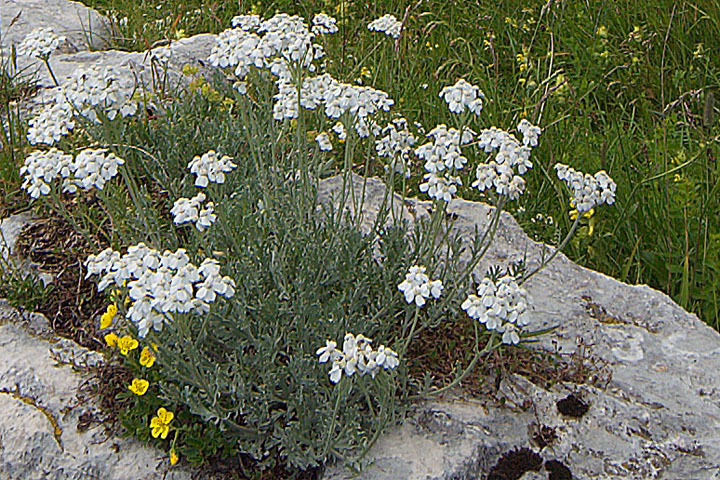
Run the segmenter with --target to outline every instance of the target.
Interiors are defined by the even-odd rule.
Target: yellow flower
[[[179,457],[174,448],[171,448],[170,453],[170,463],[171,465],[175,465],[178,462],[179,458]]]
[[[156,359],[155,355],[154,355],[146,345],[141,352],[140,357],[140,361],[139,359],[140,364],[148,368],[152,367]]]
[[[160,407],[157,412],[157,416],[152,418],[150,423],[151,433],[154,439],[160,437],[164,440],[168,434],[170,429],[169,424],[173,419],[175,415],[171,412],[167,411],[164,407]]]
[[[139,396],[143,395],[147,392],[149,385],[149,381],[142,379],[137,379],[136,377],[128,387],[130,391]]]
[[[105,312],[101,317],[100,328],[103,329],[109,328],[112,324],[112,322],[118,310],[116,305],[113,303],[108,306]]]
[[[139,344],[137,340],[128,335],[125,335],[117,340],[117,345],[119,350],[122,355],[126,355],[132,350],[136,349]]]
[[[117,346],[118,342],[118,336],[114,333],[109,333],[104,336],[105,341],[106,343],[109,347],[113,347]]]
[[[158,349],[157,345],[153,342],[151,342],[151,345],[152,347],[157,353]]]
[[[606,27],[601,25],[601,26],[598,27],[596,32],[598,36],[598,37],[605,38],[608,36],[608,31]]]

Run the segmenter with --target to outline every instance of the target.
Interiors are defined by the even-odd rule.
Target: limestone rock
[[[548,390],[516,375],[502,382],[498,396],[506,399],[504,407],[491,399],[445,398],[416,406],[416,411],[406,422],[383,435],[364,460],[366,467],[359,477],[368,480],[451,480],[485,478],[501,456],[514,448],[525,447],[538,451],[545,461],[558,461],[571,471],[574,479],[720,479],[720,335],[662,293],[645,286],[631,286],[576,265],[561,254],[551,264],[526,283],[533,330],[557,325],[555,332],[541,337],[538,348],[569,353],[577,351],[579,339],[588,354],[605,363],[610,377],[603,385],[559,383]],[[484,260],[475,270],[476,279],[482,278],[488,266],[526,258],[530,268],[535,267],[544,251],[546,257],[551,249],[529,239],[511,216],[503,213],[496,237]],[[453,200],[448,210],[457,216],[453,227],[469,241],[476,226],[485,227],[493,208],[480,203]],[[385,186],[377,179],[367,180],[364,224],[370,225],[385,195]],[[558,402],[573,393],[590,407],[579,419],[559,413]],[[554,429],[558,438],[542,450],[531,441],[538,424]],[[338,195],[342,182],[337,176],[321,183],[321,196]],[[326,480],[350,479],[352,475],[335,466],[326,472]],[[410,199],[405,203],[421,216],[431,204]],[[544,471],[526,474],[523,478],[548,478],[547,463]],[[354,176],[355,191],[362,191],[362,180]],[[395,208],[402,206],[402,199],[395,197]],[[412,215],[405,209],[402,216],[412,219]]]
[[[0,425],[0,478],[10,480],[83,480],[94,478],[113,480],[162,479],[182,480],[191,478],[189,472],[175,467],[169,469],[169,461],[164,453],[141,444],[135,440],[114,438],[106,434],[102,425],[94,423],[87,430],[79,429],[80,417],[97,413],[91,402],[79,401],[78,390],[86,378],[76,371],[83,366],[95,364],[102,360],[100,354],[88,351],[67,340],[55,337],[43,315],[22,315],[0,301],[0,408],[3,413]]]
[[[51,27],[57,35],[63,36],[67,39],[59,48],[60,52],[70,53],[85,50],[106,48],[110,36],[108,20],[96,11],[78,2],[66,0],[0,0],[0,38],[3,51],[12,45],[21,42],[26,35],[36,28],[41,27]]]

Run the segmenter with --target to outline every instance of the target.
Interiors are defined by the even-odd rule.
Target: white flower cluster
[[[534,126],[526,119],[522,119],[518,124],[517,129],[523,136],[523,144],[527,146],[533,147],[537,146],[539,137],[542,131],[540,127]]]
[[[494,282],[488,277],[484,277],[477,289],[477,295],[470,294],[462,305],[462,309],[466,311],[470,317],[483,323],[488,330],[494,330],[503,334],[503,343],[510,344],[519,344],[519,331],[529,323],[525,313],[527,309],[527,295],[525,290],[519,286],[514,276],[508,274]]]
[[[97,290],[101,291],[111,284],[122,286],[126,281],[130,299],[134,301],[125,316],[138,325],[140,337],[144,337],[151,328],[160,331],[164,323],[171,321],[176,313],[196,313],[203,314],[209,312],[209,304],[215,301],[219,294],[229,299],[235,292],[235,282],[229,277],[220,275],[220,264],[215,260],[207,257],[198,268],[192,262],[184,249],[179,249],[175,252],[166,251],[161,253],[141,243],[128,248],[128,252],[123,255],[109,248],[96,255],[90,255],[85,262],[87,270],[86,278],[92,275],[101,275]]]
[[[306,78],[300,91],[300,105],[308,109],[314,109],[323,106],[326,116],[332,119],[337,119],[346,114],[350,115],[352,122],[352,126],[361,137],[380,134],[380,127],[371,119],[378,111],[389,111],[394,102],[386,93],[371,87],[359,86],[339,82],[327,74],[314,77]],[[291,119],[298,117],[298,90],[292,81],[281,79],[278,82],[279,93],[275,96],[274,115],[275,120]]]
[[[296,63],[312,71],[311,63],[325,54],[322,47],[313,43],[315,37],[301,17],[278,14],[267,20],[262,20],[256,16],[241,16],[233,18],[233,23],[237,28],[225,30],[219,34],[216,45],[212,50],[208,60],[214,66],[223,68],[232,67],[237,78],[244,78],[251,68],[268,68],[275,74],[285,78],[290,75],[290,63]]]
[[[33,30],[27,35],[17,47],[16,51],[18,55],[24,55],[39,58],[46,59],[56,50],[59,44],[66,39],[55,34],[51,27],[40,27]]]
[[[436,280],[430,281],[424,266],[414,265],[409,270],[404,281],[398,285],[398,289],[403,292],[406,300],[408,304],[415,303],[418,307],[422,307],[426,303],[426,299],[432,295],[436,299],[440,297],[444,288],[440,279]]]
[[[613,204],[615,200],[616,184],[603,169],[594,175],[584,174],[566,165],[558,163],[555,167],[559,179],[564,181],[573,192],[573,198],[572,202],[580,214],[587,212],[596,206],[605,203],[609,205]]]
[[[320,150],[325,151],[331,151],[333,147],[329,136],[327,132],[322,132],[316,136],[316,140],[319,146]]]
[[[375,351],[371,346],[372,340],[360,334],[356,336],[349,332],[344,339],[342,351],[338,350],[336,342],[327,339],[325,347],[318,349],[316,353],[319,357],[319,362],[324,363],[331,361],[332,365],[329,375],[332,382],[337,384],[340,380],[344,371],[346,376],[350,377],[357,372],[361,375],[369,374],[374,378],[381,367],[387,370],[393,369],[399,365],[399,361],[397,353],[391,349],[382,345]]]
[[[75,157],[74,162],[70,164],[70,169],[75,181],[68,183],[63,190],[74,193],[79,186],[85,190],[89,190],[94,187],[100,190],[102,190],[106,182],[117,175],[119,166],[125,164],[124,160],[118,157],[113,153],[108,153],[108,149],[84,149]]]
[[[407,166],[414,146],[417,141],[415,135],[411,133],[408,127],[408,121],[404,118],[400,117],[391,121],[380,133],[382,136],[375,141],[376,150],[379,157],[385,157],[390,159],[390,164],[385,169],[392,168],[395,172],[403,173],[410,178],[410,172]]]
[[[313,31],[310,31],[301,17],[279,14],[265,21],[253,16],[235,17],[238,28],[227,30],[219,34],[217,42],[210,55],[209,62],[214,66],[233,69],[234,75],[239,79],[237,83],[239,91],[246,91],[246,83],[242,81],[252,68],[269,70],[277,79],[278,93],[274,96],[273,115],[277,121],[298,118],[298,103],[309,110],[324,107],[325,114],[333,120],[347,114],[353,119],[347,125],[355,129],[361,137],[380,134],[380,128],[371,117],[380,110],[388,111],[394,103],[386,93],[372,88],[338,82],[328,74],[317,76],[305,74],[299,90],[292,65],[300,65],[311,73],[315,71],[313,61],[325,55],[322,46],[313,43],[317,32],[331,33],[337,29],[334,18],[323,15],[315,16]]]
[[[514,135],[495,127],[482,130],[478,140],[478,147],[483,149],[487,153],[497,150],[494,159],[488,162],[479,164],[476,170],[476,180],[472,183],[472,187],[477,188],[480,192],[494,189],[499,196],[507,196],[511,201],[516,199],[525,191],[525,181],[522,177],[533,165],[530,159],[531,147],[526,144],[521,144]],[[540,128],[531,126],[528,122],[529,127],[521,127],[527,131],[534,130]]]
[[[225,174],[238,166],[232,162],[232,158],[226,155],[221,156],[213,150],[210,150],[201,156],[195,156],[191,162],[189,162],[188,167],[192,173],[196,175],[195,186],[202,187],[207,187],[210,182],[221,184],[225,183]]]
[[[40,113],[29,121],[29,127],[27,133],[27,138],[30,144],[35,145],[40,144],[53,145],[59,141],[62,137],[67,135],[75,128],[71,106],[66,103],[55,103],[51,107],[43,109]]]
[[[132,98],[136,87],[121,87],[121,76],[110,66],[103,66],[97,65],[77,72],[69,82],[63,86],[57,100],[58,103],[69,102],[75,111],[94,122],[100,122],[95,109],[102,110],[109,120],[113,120],[119,115],[123,117],[134,115],[138,109],[138,102]]]
[[[231,20],[231,24],[233,27],[237,27],[249,32],[257,30],[260,26],[262,21],[260,16],[256,15],[238,15]]]
[[[382,32],[396,39],[400,37],[402,26],[402,24],[394,15],[387,14],[373,21],[368,25],[368,29],[372,31]]]
[[[202,232],[211,226],[215,221],[217,216],[214,212],[214,202],[209,202],[203,207],[202,205],[206,198],[205,194],[201,192],[190,199],[186,198],[181,198],[175,201],[171,213],[174,217],[174,223],[179,225],[185,223],[194,222],[198,231]]]
[[[330,34],[335,33],[339,30],[336,24],[336,19],[324,13],[316,14],[312,21],[313,25],[311,30],[313,34],[317,35],[324,34]]]
[[[72,161],[72,156],[65,153],[57,149],[53,148],[48,151],[37,151],[33,152],[26,157],[23,166],[20,170],[20,175],[25,177],[21,188],[27,191],[32,198],[37,198],[41,195],[47,195],[50,191],[50,183],[60,175],[66,178],[70,175],[69,165]]]
[[[483,107],[483,103],[484,95],[478,86],[472,85],[463,79],[459,79],[455,85],[446,87],[441,90],[440,95],[448,105],[450,111],[454,113],[462,113],[466,108],[476,115],[480,115]]]
[[[75,193],[78,187],[88,190],[94,187],[102,190],[106,182],[117,175],[119,166],[126,162],[105,149],[83,149],[75,158],[57,149],[53,148],[46,152],[40,151],[33,152],[26,158],[23,166],[20,170],[20,176],[24,175],[24,181],[21,187],[29,193],[32,198],[37,198],[41,195],[47,195],[50,191],[49,183],[59,176],[65,179],[63,183],[63,192]]]
[[[430,197],[443,200],[449,202],[457,191],[457,186],[462,184],[460,178],[451,174],[451,170],[461,170],[467,162],[467,158],[462,153],[461,147],[473,140],[475,133],[466,126],[462,132],[454,128],[448,128],[445,124],[440,124],[430,131],[427,136],[433,138],[432,142],[425,143],[416,149],[415,153],[420,159],[425,161],[424,169],[428,172],[424,177],[426,181],[419,186],[421,192],[427,192]]]

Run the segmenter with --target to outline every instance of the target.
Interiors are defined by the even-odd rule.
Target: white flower
[[[400,37],[402,24],[394,15],[387,14],[373,21],[368,25],[368,29],[372,31],[382,32],[396,39]]]
[[[70,165],[73,157],[57,149],[53,148],[48,151],[37,151],[33,152],[25,159],[24,164],[19,173],[24,176],[24,180],[21,186],[33,198],[37,198],[42,195],[46,195],[50,193],[50,183],[59,176],[67,177],[70,173]]]
[[[102,110],[109,120],[114,120],[118,115],[125,117],[136,114],[138,107],[138,101],[132,98],[135,91],[135,84],[122,80],[123,77],[110,66],[95,66],[76,72],[70,81],[62,87],[57,99],[57,103],[68,103],[72,105],[72,110],[78,111],[83,116],[97,123],[101,122],[95,109]]]
[[[539,127],[531,125],[528,120],[524,119],[520,121],[517,127],[518,131],[523,134],[523,144],[527,146],[533,147],[537,146],[539,137],[542,131]]]
[[[39,144],[53,145],[73,130],[75,125],[70,104],[64,103],[57,103],[48,108],[44,108],[40,113],[29,121],[29,126],[27,134],[27,138],[30,143],[34,145]]]
[[[515,344],[519,342],[519,329],[529,324],[525,314],[527,308],[526,291],[519,286],[515,278],[508,274],[493,282],[489,277],[485,277],[477,287],[477,295],[471,293],[460,307],[472,318],[484,324],[487,329],[503,333],[503,342]]]
[[[426,182],[419,185],[419,190],[422,192],[426,192],[430,198],[435,198],[449,203],[457,192],[457,185],[462,185],[460,178],[447,175],[442,176],[435,173],[429,173],[424,176]]]
[[[25,55],[37,58],[42,58],[47,59],[56,49],[65,38],[56,35],[52,29],[48,27],[39,27],[31,31],[17,46],[16,50],[18,55]]]
[[[203,208],[202,204],[206,198],[205,194],[201,192],[191,199],[183,198],[178,199],[171,210],[171,213],[174,217],[174,223],[179,224],[190,222],[194,222],[198,231],[202,232],[213,224],[217,218],[214,212],[214,206],[213,202],[208,202]]]
[[[333,147],[328,134],[326,132],[322,132],[316,136],[316,140],[319,146],[320,150],[325,151],[331,151]]]
[[[425,300],[431,296],[438,298],[442,295],[443,287],[441,280],[430,281],[424,266],[416,265],[410,267],[404,281],[398,285],[398,289],[402,291],[408,304],[414,303],[419,307],[424,306]]]
[[[482,99],[485,97],[480,88],[467,82],[461,78],[455,85],[443,88],[439,95],[444,98],[451,112],[456,113],[462,113],[466,108],[473,113],[477,115],[481,113],[483,106]]]
[[[260,16],[256,15],[240,15],[234,17],[231,21],[232,27],[238,27],[245,31],[252,31],[257,30],[261,24],[261,20]]]
[[[399,364],[398,354],[391,349],[382,345],[375,351],[371,346],[372,340],[361,334],[356,336],[351,333],[347,333],[344,338],[342,351],[337,349],[337,342],[330,340],[326,340],[326,345],[316,351],[319,363],[333,362],[329,372],[329,376],[332,383],[339,383],[343,373],[349,377],[357,373],[361,375],[369,374],[374,378],[377,372],[381,367],[387,370],[396,368]]]
[[[102,290],[113,283],[119,286],[127,285],[129,297],[134,301],[128,310],[127,318],[138,325],[140,336],[145,336],[150,329],[160,330],[163,324],[172,321],[174,313],[189,313],[204,314],[209,311],[209,305],[219,295],[229,298],[235,294],[235,283],[229,276],[221,277],[219,263],[214,259],[206,258],[199,268],[194,265],[183,248],[174,252],[166,251],[161,254],[141,243],[128,248],[128,253],[123,255],[111,249],[107,249],[97,255],[90,255],[86,261],[87,276],[101,275],[98,290]]]
[[[188,166],[190,172],[196,175],[195,185],[199,187],[206,187],[211,182],[222,184],[225,180],[225,174],[233,170],[236,166],[232,161],[232,158],[226,155],[220,157],[214,150],[210,150],[201,156],[195,156]]]
[[[584,213],[599,205],[605,203],[609,205],[613,204],[615,200],[616,184],[603,169],[593,176],[589,174],[583,174],[566,165],[558,163],[555,167],[559,179],[564,181],[572,191],[573,195],[572,201],[579,213]]]
[[[335,18],[323,13],[315,15],[312,22],[313,26],[311,30],[315,35],[324,34],[329,34],[336,33],[338,29]]]
[[[118,174],[118,167],[124,164],[124,160],[118,157],[113,153],[108,153],[108,149],[88,149],[83,150],[77,155],[72,163],[69,167],[73,177],[72,182],[67,182],[64,187],[64,190],[72,193],[78,187],[89,190],[94,187],[100,190],[104,188],[105,183]]]

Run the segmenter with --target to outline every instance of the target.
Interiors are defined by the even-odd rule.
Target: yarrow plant
[[[62,88],[55,105],[34,119],[27,138],[46,149],[29,154],[22,169],[23,187],[33,199],[92,190],[99,203],[94,215],[108,215],[118,230],[85,261],[86,278],[96,277],[98,291],[110,291],[112,306],[101,318],[105,342],[132,371],[133,382],[123,384],[123,394],[134,401],[128,429],[169,448],[171,459],[217,441],[194,460],[213,458],[221,450],[247,456],[272,469],[278,460],[295,471],[315,467],[333,457],[356,461],[400,411],[398,402],[437,395],[463,381],[479,360],[491,351],[528,340],[533,322],[524,283],[554,258],[544,259],[535,270],[492,270],[474,287],[473,274],[493,240],[504,205],[525,193],[525,176],[533,167],[530,154],[539,143],[543,129],[521,118],[514,132],[478,125],[486,98],[480,88],[461,78],[434,98],[448,107],[448,119],[428,131],[402,117],[389,94],[371,86],[340,82],[325,71],[325,37],[338,31],[336,19],[320,13],[309,23],[297,16],[278,14],[269,18],[249,14],[234,17],[231,28],[219,34],[207,62],[225,74],[217,89],[206,82],[172,107],[149,114],[133,88],[121,86],[116,72],[98,67],[77,74]],[[475,330],[471,361],[446,384],[412,378],[416,362],[412,341],[443,323],[463,319]],[[616,186],[604,171],[590,177],[558,164],[558,176],[569,185],[578,211],[614,201]],[[453,199],[473,189],[496,206],[486,227],[471,240],[453,233]],[[363,220],[367,183],[354,175],[360,161],[379,162],[386,169],[389,187],[375,218]],[[418,206],[412,232],[395,213],[413,201],[397,203],[390,193],[395,183],[409,184],[404,177],[393,183],[394,173],[423,177],[417,188],[432,201]],[[98,132],[93,144],[67,153],[52,146],[79,129]],[[319,178],[330,168],[341,170],[338,199],[321,202]],[[395,17],[386,14],[367,27],[399,39],[403,26]],[[162,51],[153,58],[167,65],[172,51]],[[123,132],[140,144],[127,146],[117,132]]]

